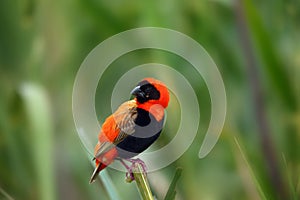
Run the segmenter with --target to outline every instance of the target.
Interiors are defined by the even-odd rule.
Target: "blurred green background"
[[[148,50],[129,55],[116,61],[99,84],[107,84],[107,91],[97,91],[96,108],[101,122],[111,113],[109,101],[113,85],[125,70],[142,63],[155,62],[169,65],[180,71],[191,83],[200,101],[201,119],[199,132],[192,145],[179,160],[162,170],[149,174],[150,183],[154,194],[160,199],[164,197],[177,167],[183,167],[182,175],[178,182],[176,199],[297,199],[300,195],[300,115],[299,111],[300,89],[300,1],[293,0],[255,1],[212,0],[206,1],[189,0],[185,1],[141,1],[53,0],[1,0],[0,5],[0,180],[0,199],[110,199],[109,192],[116,192],[121,199],[140,199],[134,183],[129,184],[124,181],[125,174],[111,169],[105,170],[114,188],[107,189],[104,182],[98,181],[90,186],[88,182],[93,168],[79,139],[72,119],[72,89],[77,70],[85,57],[100,42],[113,35],[132,28],[148,26],[155,26],[173,29],[188,35],[201,44],[211,56],[219,68],[225,84],[228,104],[226,122],[220,139],[211,153],[204,159],[198,159],[199,146],[209,123],[210,113],[210,101],[206,86],[201,77],[184,61],[173,55],[162,51]],[[155,144],[157,148],[169,142],[177,128],[167,122],[164,136]]]

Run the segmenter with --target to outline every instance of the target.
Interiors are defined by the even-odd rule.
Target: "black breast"
[[[135,121],[135,132],[127,137],[121,142],[117,144],[119,157],[124,158],[130,158],[135,156],[147,149],[159,136],[161,132],[163,125],[164,118],[160,121],[158,121],[153,117],[151,113],[142,109],[138,108],[137,111],[137,117]]]

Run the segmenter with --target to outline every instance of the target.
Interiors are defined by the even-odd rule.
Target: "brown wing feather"
[[[119,129],[119,133],[118,134],[113,141],[114,142],[104,141],[99,141],[99,145],[95,153],[95,158],[97,158],[116,146],[116,145],[122,141],[129,135],[133,134],[135,129],[135,124],[134,122],[137,116],[136,103],[133,99],[124,103],[117,109],[113,115],[113,118],[115,122],[116,127],[113,127]],[[100,134],[108,135],[109,133],[102,132],[103,128]]]

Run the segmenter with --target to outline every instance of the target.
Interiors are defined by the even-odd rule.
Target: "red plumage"
[[[131,93],[135,96],[135,98],[122,104],[114,113],[107,118],[103,124],[100,132],[98,136],[98,142],[95,147],[94,156],[96,167],[90,181],[92,183],[100,171],[110,164],[116,159],[124,159],[132,157],[140,153],[149,147],[159,136],[163,125],[164,117],[164,109],[168,106],[169,98],[169,93],[167,87],[161,82],[152,78],[144,78]]]

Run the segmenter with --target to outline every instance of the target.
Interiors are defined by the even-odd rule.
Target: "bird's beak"
[[[134,88],[131,92],[131,94],[135,96],[139,96],[144,97],[145,96],[144,93],[140,88],[140,86],[138,86]]]

